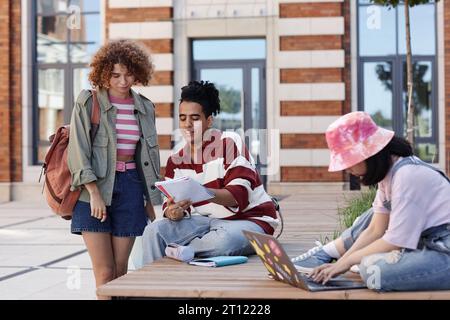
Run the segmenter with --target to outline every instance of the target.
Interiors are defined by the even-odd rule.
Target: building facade
[[[270,192],[274,194],[285,194],[313,188],[340,189],[348,186],[348,176],[342,173],[328,173],[327,168],[329,157],[324,134],[328,125],[341,115],[351,111],[362,110],[369,112],[380,125],[394,130],[401,135],[405,130],[406,87],[403,7],[391,10],[371,4],[369,0],[129,0],[0,0],[0,71],[1,75],[0,106],[0,200],[23,199],[39,196],[41,187],[38,183],[41,162],[49,145],[47,138],[57,127],[69,121],[73,102],[80,90],[89,87],[87,77],[89,60],[102,43],[116,39],[134,39],[150,50],[156,72],[150,86],[135,88],[155,103],[162,169],[176,144],[177,108],[181,87],[194,79],[212,81],[219,87],[223,110],[214,124],[221,129],[238,129],[246,134],[248,144]],[[416,7],[411,10],[412,45],[414,68],[416,119],[416,152],[422,158],[450,173],[450,22],[450,4],[447,0]]]

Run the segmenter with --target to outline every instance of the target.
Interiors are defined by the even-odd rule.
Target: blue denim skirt
[[[143,183],[140,178],[136,169],[130,169],[124,172],[116,172],[111,205],[106,207],[107,211],[107,219],[103,222],[96,218],[91,216],[91,212],[90,203],[78,201],[75,206],[71,222],[71,233],[80,235],[83,231],[90,232],[106,232],[118,237],[132,237],[141,236],[147,223],[147,218],[144,203],[144,192]]]

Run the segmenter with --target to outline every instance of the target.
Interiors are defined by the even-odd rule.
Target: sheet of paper
[[[189,200],[193,203],[195,203],[203,201],[208,200],[214,197],[214,194],[202,185],[189,177],[180,177],[180,178],[169,180],[157,182],[155,183],[155,187],[159,189],[165,196],[173,198],[176,203],[183,200]]]

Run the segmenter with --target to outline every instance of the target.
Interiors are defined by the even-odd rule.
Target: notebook
[[[198,182],[189,177],[182,177],[178,178],[164,181],[160,181],[155,183],[155,187],[161,192],[168,198],[172,198],[176,202],[184,200],[189,200],[193,203],[195,203],[211,199],[214,197],[214,193],[209,190]]]
[[[273,279],[277,280],[308,291],[321,291],[336,290],[359,289],[367,288],[366,287],[365,283],[359,279],[351,279],[345,276],[340,276],[330,279],[325,285],[315,282],[306,275],[299,272],[294,265],[289,257],[284,250],[280,243],[273,236],[244,230],[243,232],[268,271]]]
[[[217,257],[202,258],[198,258],[190,261],[189,264],[193,265],[211,267],[219,267],[231,265],[244,263],[248,261],[248,258],[245,256],[215,256]]]

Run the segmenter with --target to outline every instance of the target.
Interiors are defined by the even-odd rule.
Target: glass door
[[[213,82],[218,90],[221,104],[221,113],[215,118],[213,126],[223,131],[244,129],[244,114],[243,110],[244,100],[244,89],[243,68],[203,68],[199,70],[200,72],[199,79],[206,80]]]
[[[420,60],[413,59],[413,76],[414,88],[412,98],[414,109],[414,125],[415,147],[415,153],[423,160],[433,163],[438,162],[437,133],[437,118],[435,110],[434,92],[433,65],[433,60],[420,59]],[[400,97],[401,101],[403,116],[403,132],[406,137],[407,123],[407,111],[408,107],[407,98],[407,82],[406,61],[402,62],[402,93]]]
[[[39,69],[37,76],[39,80],[38,95],[38,112],[39,126],[37,150],[38,152],[38,159],[42,162],[50,146],[49,137],[56,132],[56,129],[64,124],[64,74],[65,70],[58,68],[47,68],[45,69]]]
[[[406,62],[405,26],[404,17],[404,5],[402,4],[393,9],[380,5],[373,5],[373,1],[358,0],[358,20],[358,109],[366,111],[372,116],[379,125],[394,130],[398,136],[406,136],[407,106]],[[413,55],[413,80],[414,84],[413,101],[415,109],[414,118],[415,154],[427,162],[438,163],[438,155],[437,90],[436,54],[437,50],[436,25],[436,2],[432,2],[410,8],[411,24],[411,48]]]
[[[261,169],[267,167],[267,153],[265,140],[269,138],[264,130],[266,126],[265,101],[265,61],[245,61],[218,61],[194,62],[194,71],[195,79],[213,82],[219,91],[219,96],[221,103],[221,113],[215,118],[214,127],[223,131],[231,130],[236,131],[244,138],[247,147],[255,162],[258,171],[262,173]],[[262,179],[265,184],[265,177],[261,176]]]
[[[362,74],[363,84],[361,101],[365,111],[370,114],[370,115],[378,125],[390,130],[394,130],[397,125],[395,121],[393,103],[394,98],[393,91],[393,65],[391,61],[368,61],[363,63]]]
[[[398,136],[406,136],[407,124],[407,97],[406,60],[402,57],[386,60],[378,60],[366,59],[362,62],[361,79],[360,101],[363,110],[369,113],[378,125],[395,131]],[[415,153],[422,159],[428,162],[436,162],[438,158],[437,151],[437,125],[436,121],[434,85],[433,59],[420,58],[422,59],[413,59],[413,78],[414,83],[413,100],[415,111],[414,117]]]

